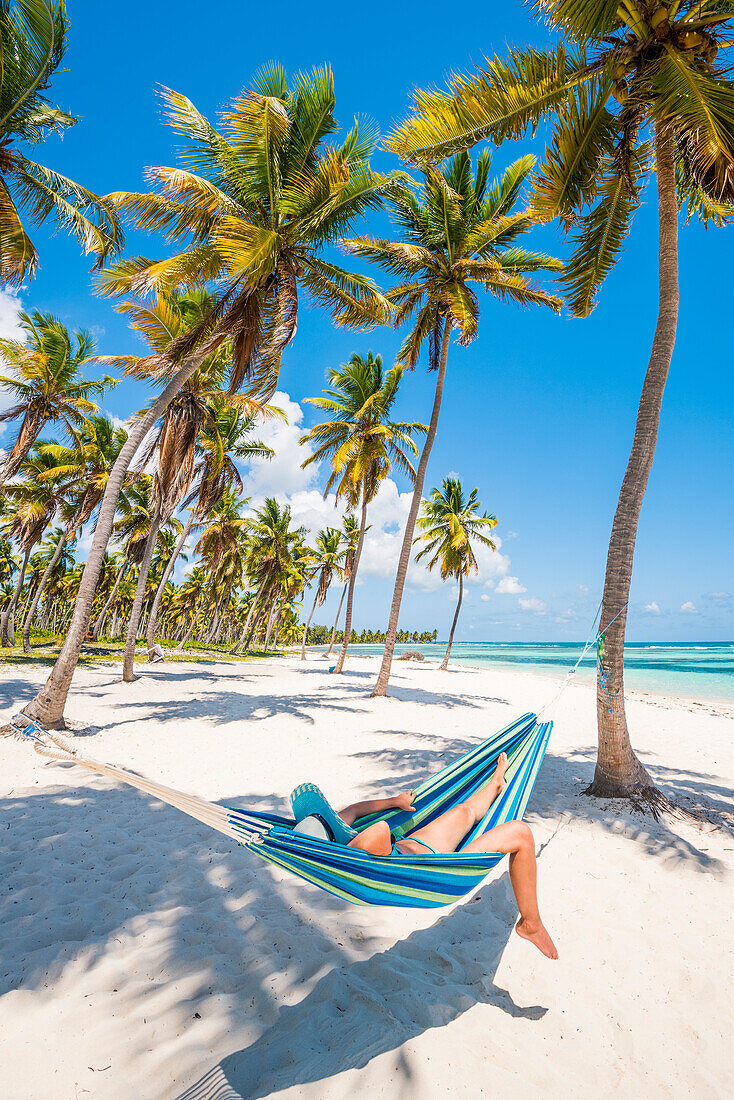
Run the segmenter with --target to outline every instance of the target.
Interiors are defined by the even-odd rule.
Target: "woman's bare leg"
[[[508,764],[507,755],[503,752],[498,758],[495,772],[487,784],[463,802],[438,817],[428,824],[408,834],[407,839],[415,838],[426,842],[438,852],[450,852],[455,851],[472,828],[484,818],[490,807],[505,788],[504,776]]]
[[[515,929],[519,936],[532,942],[543,954],[552,959],[558,959],[558,952],[540,917],[537,896],[537,869],[534,838],[529,826],[522,822],[512,821],[495,827],[463,848],[463,853],[476,852],[509,852],[509,876],[520,914],[520,919]]]
[[[367,827],[349,842],[349,846],[376,855],[390,855],[392,850],[391,833],[388,823],[384,821],[378,821]]]

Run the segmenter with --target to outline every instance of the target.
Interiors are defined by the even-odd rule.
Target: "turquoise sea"
[[[632,690],[687,697],[702,700],[734,702],[734,642],[704,643],[659,643],[629,643],[625,649],[625,685]],[[558,678],[575,665],[583,649],[583,643],[550,642],[538,643],[455,643],[450,662],[469,666],[524,669]],[[419,650],[429,659],[441,660],[446,646],[439,643],[434,645],[409,644],[396,646],[396,654],[408,649]],[[596,653],[592,649],[575,674],[580,680],[591,681],[595,675]],[[359,652],[382,653],[382,645],[359,646]]]

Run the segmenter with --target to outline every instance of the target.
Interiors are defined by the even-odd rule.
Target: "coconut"
[[[622,80],[616,80],[612,87],[612,94],[620,105],[624,106],[628,97],[628,87],[626,82],[623,78]]]

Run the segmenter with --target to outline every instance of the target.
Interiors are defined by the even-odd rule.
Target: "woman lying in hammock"
[[[349,846],[377,855],[390,855],[393,851],[404,854],[419,854],[454,852],[474,826],[484,818],[492,804],[504,790],[507,755],[503,752],[498,759],[496,770],[488,783],[467,799],[392,845],[389,823],[380,821],[368,826],[349,842]],[[521,917],[515,929],[519,936],[530,941],[547,957],[557,960],[558,952],[540,917],[537,896],[537,873],[534,838],[529,826],[521,821],[510,821],[491,829],[462,848],[462,854],[474,852],[501,852],[509,854],[509,875]],[[349,827],[361,817],[395,808],[409,811],[415,794],[411,791],[391,798],[366,801],[353,804],[340,811],[339,815]]]

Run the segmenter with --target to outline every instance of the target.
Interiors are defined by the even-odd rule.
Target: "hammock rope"
[[[388,821],[394,839],[400,839],[469,797],[489,781],[501,751],[509,754],[505,790],[492,805],[484,819],[473,828],[456,852],[420,855],[373,856],[366,852],[293,832],[295,821],[278,815],[223,806],[146,779],[135,772],[80,756],[74,745],[21,712],[12,721],[18,734],[32,741],[35,752],[44,757],[80,765],[88,770],[133,787],[173,807],[246,847],[254,854],[347,901],[363,904],[426,908],[452,904],[472,892],[503,857],[503,853],[461,851],[471,841],[503,822],[522,819],[547,746],[553,722],[539,722],[534,714],[526,714],[476,746],[415,788],[415,799],[410,811],[392,810],[360,819],[353,825],[359,832],[378,819]]]

